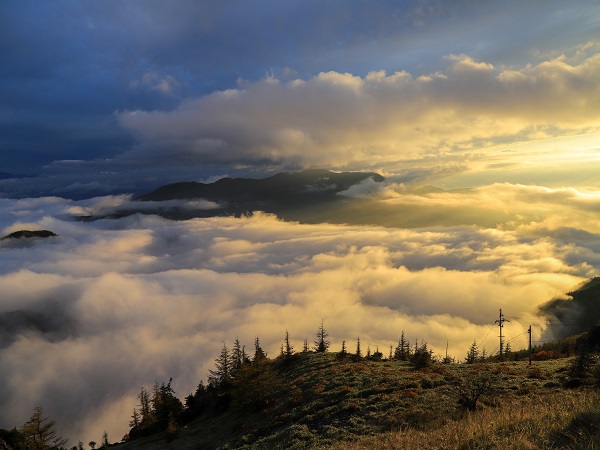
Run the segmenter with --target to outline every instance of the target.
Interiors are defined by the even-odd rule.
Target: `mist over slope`
[[[554,299],[541,307],[541,312],[549,317],[551,324],[550,330],[553,337],[560,338],[584,332],[596,325],[600,324],[600,277],[595,277],[581,284],[574,290],[566,294],[566,298],[560,298]]]

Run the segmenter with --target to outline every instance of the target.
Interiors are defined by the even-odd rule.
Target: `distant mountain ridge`
[[[167,200],[201,198],[213,201],[253,202],[262,201],[288,201],[291,197],[296,200],[316,197],[329,197],[348,189],[352,186],[370,178],[377,182],[383,182],[385,178],[374,172],[342,172],[338,173],[322,169],[310,169],[299,172],[285,172],[261,179],[239,178],[223,178],[213,183],[208,184],[197,182],[181,182],[163,186],[150,193],[140,196],[137,200],[146,201],[162,201]]]
[[[13,239],[21,239],[42,238],[46,238],[50,237],[57,236],[54,232],[47,230],[33,230],[35,231],[27,230],[20,230],[11,233],[4,237],[0,238],[0,240]]]
[[[299,217],[298,213],[314,207],[327,210],[345,200],[344,196],[337,195],[367,180],[379,183],[384,181],[384,177],[374,172],[334,172],[322,169],[310,169],[299,172],[285,172],[261,179],[239,178],[224,178],[212,183],[190,182],[181,182],[162,186],[152,192],[140,196],[136,200],[143,202],[149,201],[156,202],[175,200],[203,199],[215,203],[219,207],[208,210],[193,211],[193,217],[204,217],[228,215],[240,215],[257,211],[272,213],[295,220]],[[172,209],[168,211],[160,210],[159,215],[172,218],[184,218],[192,214]]]

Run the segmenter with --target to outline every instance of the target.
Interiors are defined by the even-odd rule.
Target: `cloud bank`
[[[372,72],[363,77],[334,71],[322,72],[312,78],[283,81],[273,77],[239,87],[185,100],[175,109],[168,111],[128,110],[117,115],[119,123],[133,134],[138,142],[135,148],[121,157],[125,160],[178,161],[191,164],[199,161],[223,164],[268,164],[291,167],[325,166],[330,167],[391,168],[400,161],[430,159],[439,165],[439,158],[446,158],[448,163],[459,157],[464,162],[481,157],[498,157],[481,150],[494,145],[557,136],[596,132],[600,130],[600,54],[587,52],[584,56],[557,56],[535,64],[518,67],[497,66],[461,54],[447,57],[449,64],[443,71],[415,76],[405,71],[388,74],[384,71]]]
[[[78,222],[71,219],[84,208],[112,208],[128,199],[107,197],[93,201],[75,202],[57,198],[0,200],[3,235],[18,229],[49,229],[60,235],[23,246],[0,246],[0,323],[11,325],[0,334],[0,398],[4,406],[0,414],[0,427],[9,428],[24,422],[35,405],[41,404],[71,441],[99,438],[105,429],[116,442],[125,432],[140,387],[173,377],[175,391],[183,399],[208,372],[223,342],[231,344],[236,337],[250,347],[257,334],[270,355],[276,355],[287,328],[297,349],[305,337],[311,342],[322,318],[336,350],[345,339],[350,348],[358,335],[364,345],[384,351],[398,339],[403,329],[409,339],[425,339],[439,356],[449,342],[450,354],[462,359],[474,338],[491,353],[497,348],[494,321],[500,307],[511,320],[504,330],[515,349],[526,345],[523,334],[531,323],[534,327],[534,339],[540,339],[546,323],[536,314],[540,305],[595,274],[600,255],[597,227],[547,227],[542,220],[523,222],[520,227],[440,226],[406,229],[348,225],[291,223],[263,214],[239,218],[214,218],[172,222],[156,216],[136,215],[118,219]],[[532,196],[565,205],[565,216],[578,209],[594,211],[596,204],[571,191],[557,192],[522,186],[494,186],[494,192],[502,192],[507,206],[522,195],[521,202],[530,202]],[[462,202],[472,202],[474,210],[493,188],[463,194]],[[452,203],[453,193],[422,194],[420,201]],[[401,195],[393,188],[384,201],[400,201]]]

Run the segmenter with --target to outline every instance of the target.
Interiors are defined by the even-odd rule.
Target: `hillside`
[[[478,360],[475,364],[443,364],[430,358],[430,353],[426,352],[428,362],[422,365],[414,355],[409,360],[383,359],[380,353],[358,358],[350,354],[308,351],[294,354],[283,354],[272,360],[265,356],[245,361],[231,376],[220,378],[219,357],[206,387],[200,384],[196,392],[186,397],[184,406],[176,397],[170,382],[155,385],[152,393],[143,387],[132,415],[131,432],[122,443],[99,446],[122,450],[153,449],[298,449],[473,449],[514,448],[518,449],[597,448],[600,442],[600,366],[591,353],[582,353],[578,356],[536,361],[530,366],[526,360],[517,360],[519,352],[510,355],[511,361]],[[0,430],[0,449],[15,450],[26,448],[24,426],[16,430]],[[53,433],[54,422],[45,417],[44,421]],[[589,336],[582,335],[577,339],[582,345]],[[44,448],[65,448],[63,444]],[[546,356],[542,350],[536,353],[541,358]]]
[[[315,448],[381,448],[387,441],[386,448],[414,448],[415,442],[421,442],[420,448],[480,448],[498,448],[473,444],[473,437],[481,435],[482,442],[523,442],[513,448],[555,448],[580,437],[580,432],[592,433],[596,443],[600,442],[598,428],[600,424],[599,393],[594,390],[565,390],[562,386],[568,375],[570,359],[536,362],[532,368],[524,361],[473,365],[461,364],[438,364],[418,370],[405,361],[339,360],[335,354],[310,352],[295,355],[288,359],[281,357],[271,363],[276,376],[263,407],[257,408],[260,402],[241,405],[234,402],[228,407],[217,412],[207,413],[169,434],[165,432],[118,445],[118,449],[191,449],[234,448],[294,449]],[[474,415],[464,407],[464,396],[484,386]],[[494,421],[503,427],[484,437],[484,430],[492,431]],[[447,447],[440,447],[440,435],[450,440]],[[591,417],[592,424],[581,420],[584,416]],[[455,433],[457,428],[463,428],[468,434]]]
[[[547,303],[541,308],[541,312],[553,320],[552,327],[556,338],[560,339],[570,335],[578,334],[586,331],[600,322],[600,277],[596,277],[587,281],[573,291],[568,293],[568,299],[555,299]]]

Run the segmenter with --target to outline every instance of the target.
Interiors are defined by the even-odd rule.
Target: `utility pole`
[[[532,363],[532,329],[530,324],[528,331],[529,337],[529,365],[533,364]]]
[[[500,361],[503,361],[503,336],[502,331],[504,322],[509,322],[509,320],[504,318],[504,316],[502,312],[502,308],[499,311],[499,320],[494,321],[497,323],[499,327],[499,337],[500,341],[499,352],[499,357]]]

